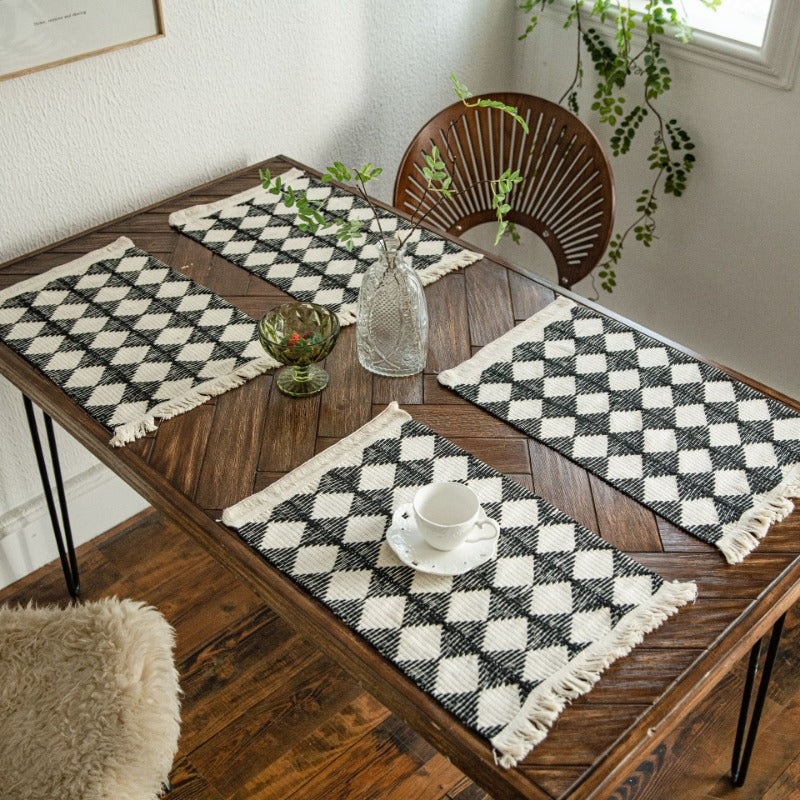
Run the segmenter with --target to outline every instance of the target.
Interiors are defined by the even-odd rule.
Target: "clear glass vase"
[[[417,273],[407,262],[404,250],[400,250],[397,238],[389,238],[378,244],[379,258],[364,274],[359,293],[356,331],[359,361],[364,368],[376,374],[393,377],[409,376],[421,372],[426,363],[428,334],[428,314],[423,288]]]

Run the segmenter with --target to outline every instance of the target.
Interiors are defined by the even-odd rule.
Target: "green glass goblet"
[[[315,363],[325,358],[333,348],[340,330],[339,321],[335,314],[323,306],[302,302],[291,302],[270,310],[260,321],[258,327],[259,341],[266,352],[281,363],[287,365],[279,371],[276,377],[276,385],[281,392],[292,397],[304,397],[318,393],[327,386],[329,379],[327,372]]]

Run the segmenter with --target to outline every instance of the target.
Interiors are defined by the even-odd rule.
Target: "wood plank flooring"
[[[446,759],[287,626],[248,589],[213,560],[187,536],[155,512],[146,512],[78,549],[83,595],[87,600],[114,594],[150,602],[161,610],[177,631],[176,657],[184,693],[182,733],[168,800],[284,800],[491,800]],[[800,626],[796,612],[789,615],[747,783],[735,790],[728,779],[730,753],[745,665],[734,670],[688,720],[620,785],[607,800],[800,800],[800,738],[796,727],[800,705]],[[59,563],[55,562],[0,592],[0,601],[65,604],[67,598]]]

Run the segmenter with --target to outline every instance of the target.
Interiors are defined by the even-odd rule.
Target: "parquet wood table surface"
[[[617,786],[619,778],[644,759],[800,596],[800,511],[773,527],[765,540],[742,564],[729,566],[717,551],[677,529],[559,455],[441,387],[435,374],[456,364],[550,302],[558,289],[488,257],[471,266],[446,276],[426,288],[430,319],[430,348],[425,374],[402,379],[381,378],[360,368],[356,355],[355,326],[346,326],[326,363],[331,383],[322,394],[302,400],[287,398],[273,388],[271,375],[263,375],[183,415],[160,423],[156,432],[121,449],[108,447],[110,434],[8,347],[0,344],[0,371],[92,452],[246,583],[314,646],[332,658],[496,798],[599,798]],[[223,508],[260,489],[368,420],[396,399],[413,417],[533,490],[620,549],[670,580],[697,580],[700,595],[605,673],[595,687],[565,710],[546,739],[514,770],[495,766],[489,744],[465,729],[320,605],[262,559],[217,520]],[[0,287],[11,285],[126,235],[141,248],[193,278],[256,318],[286,298],[282,292],[170,228],[167,219],[171,211],[224,198],[258,183],[258,166],[267,166],[275,173],[299,164],[279,156],[1,266]],[[797,408],[799,404],[768,392]]]

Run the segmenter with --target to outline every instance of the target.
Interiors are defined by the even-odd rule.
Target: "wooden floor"
[[[143,600],[157,606],[177,630],[177,662],[184,694],[182,733],[168,800],[271,799],[340,800],[488,800],[488,796],[405,725],[283,623],[245,587],[212,560],[193,541],[154,512],[146,512],[78,549],[84,599],[113,595]],[[610,796],[614,800],[709,800],[716,798],[786,800],[800,798],[800,627],[796,613],[789,616],[748,780],[742,789],[733,789],[726,777],[745,665],[724,680],[710,699]],[[0,601],[65,602],[66,594],[59,564],[55,562],[0,592]]]

